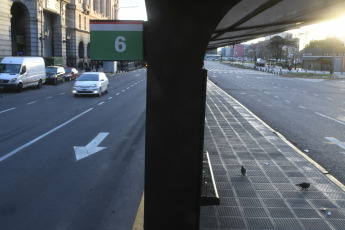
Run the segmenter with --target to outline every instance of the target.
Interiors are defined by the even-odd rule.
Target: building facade
[[[49,64],[56,64],[76,66],[80,63],[90,63],[90,39],[89,20],[94,19],[105,20],[118,19],[119,5],[119,0],[35,0],[31,1],[27,0],[0,0],[0,58],[7,56],[43,56]]]

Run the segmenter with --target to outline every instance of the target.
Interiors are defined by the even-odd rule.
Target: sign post
[[[118,20],[90,20],[90,51],[92,60],[108,61],[131,60],[143,60],[143,21],[132,21],[126,20],[122,21]]]

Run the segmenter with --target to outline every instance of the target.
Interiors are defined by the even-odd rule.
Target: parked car
[[[258,58],[255,64],[257,66],[263,66],[264,67],[266,63],[267,62],[263,59],[259,58],[259,60]]]
[[[77,80],[74,85],[72,91],[75,96],[82,95],[86,95],[88,94],[101,96],[103,92],[107,94],[109,86],[109,81],[104,72],[86,72],[77,78]]]
[[[21,93],[22,88],[33,86],[41,89],[42,84],[46,81],[45,67],[45,63],[43,57],[4,57],[0,64],[0,89],[4,88],[5,89],[14,89]]]
[[[66,67],[64,68],[65,72],[65,79],[68,81],[75,80],[78,76],[78,70],[72,67]]]
[[[55,85],[59,84],[57,83],[60,82],[64,82],[65,80],[65,71],[63,67],[57,66],[47,66],[46,69],[46,83],[51,83]]]

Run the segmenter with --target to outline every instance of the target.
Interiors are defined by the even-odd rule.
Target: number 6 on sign
[[[143,21],[125,20],[90,20],[90,54],[92,60],[101,61],[116,61],[127,60],[136,61],[143,60],[144,56],[144,52],[143,33],[144,23]]]
[[[126,41],[125,37],[121,36],[118,36],[115,40],[115,49],[116,51],[121,53],[125,51],[126,50],[126,46],[125,41]]]

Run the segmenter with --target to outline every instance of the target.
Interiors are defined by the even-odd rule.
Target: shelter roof
[[[247,41],[272,34],[286,31],[292,29],[296,29],[308,25],[324,21],[333,19],[345,14],[345,0],[243,0],[238,2],[235,6],[231,8],[218,25],[213,33],[209,43],[208,48],[215,48],[227,45],[231,45]]]

